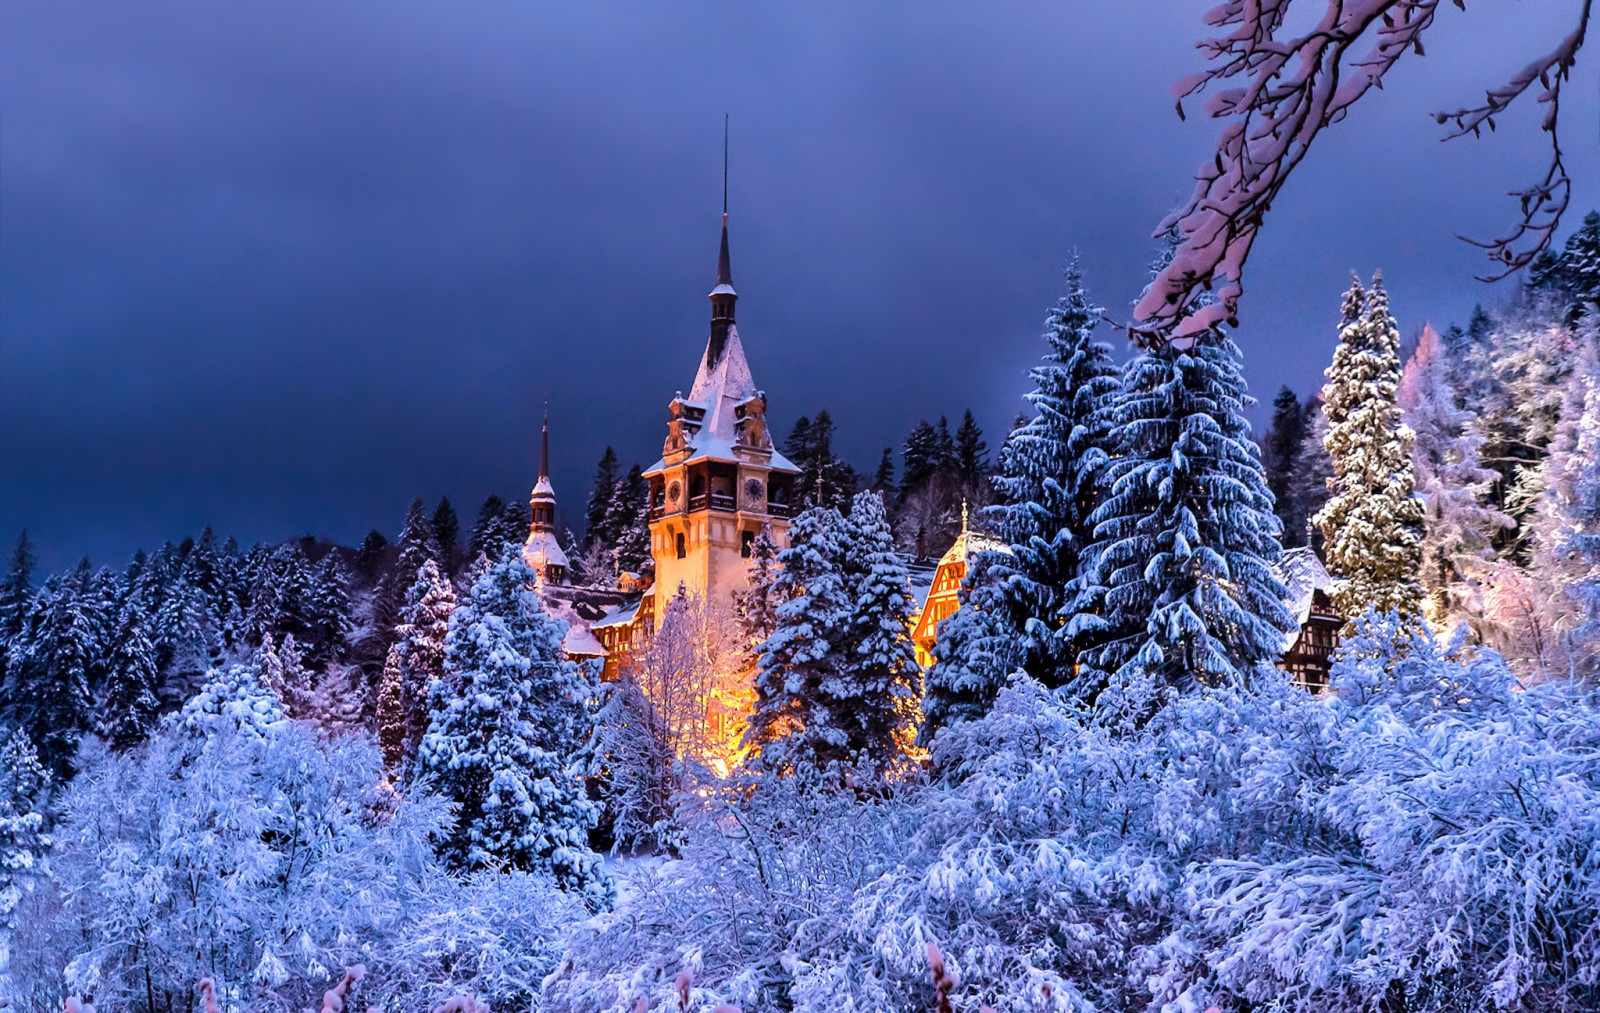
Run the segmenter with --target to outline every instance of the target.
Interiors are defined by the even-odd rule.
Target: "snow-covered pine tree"
[[[353,613],[347,572],[335,551],[326,553],[311,576],[310,584],[306,649],[307,657],[320,667],[344,658],[348,638],[353,628]]]
[[[17,994],[10,972],[10,958],[16,923],[16,909],[30,880],[47,872],[43,860],[50,849],[50,838],[45,832],[45,793],[48,777],[27,734],[20,729],[12,731],[0,726],[0,808],[0,993],[9,997]]]
[[[832,507],[813,507],[798,514],[789,530],[791,545],[780,553],[781,569],[772,584],[777,601],[775,630],[757,649],[756,699],[744,742],[762,768],[790,772],[803,763],[824,764],[830,759],[847,759],[842,747],[823,739],[813,740],[810,726],[815,723],[818,736],[827,731],[827,722],[813,722],[812,710],[825,704],[825,685],[836,676],[839,660],[837,645],[854,606],[844,579],[842,558],[846,548],[845,519]]]
[[[616,484],[604,527],[616,539],[612,546],[614,557],[606,561],[608,573],[612,565],[625,572],[641,572],[650,566],[652,560],[648,522],[648,483],[643,477],[641,467],[633,464],[625,476]]]
[[[1002,607],[995,619],[1018,640],[1020,666],[1046,686],[1059,687],[1072,680],[1080,652],[1097,641],[1101,606],[1092,585],[1081,582],[1083,554],[1093,537],[1092,515],[1103,499],[1102,474],[1114,449],[1108,407],[1120,389],[1110,347],[1092,336],[1103,311],[1088,299],[1076,259],[1066,269],[1067,292],[1048,314],[1044,339],[1048,347],[1040,363],[1029,372],[1034,388],[1025,396],[1034,416],[1011,434],[1003,469],[994,481],[1004,504],[991,510],[999,537],[1011,546],[1011,557],[991,561],[988,574],[998,583]],[[995,691],[1010,671],[989,673]],[[999,657],[1008,652],[990,649]]]
[[[402,588],[409,586],[410,576],[416,574],[425,561],[439,559],[439,549],[437,537],[422,500],[416,497],[410,505],[397,544],[399,554],[396,563],[396,571],[402,575]]]
[[[1578,229],[1569,236],[1559,254],[1546,253],[1539,258],[1529,271],[1529,282],[1534,287],[1559,293],[1567,303],[1567,322],[1574,325],[1587,313],[1592,315],[1600,304],[1600,212],[1590,211],[1583,219]]]
[[[33,595],[32,577],[37,560],[28,533],[25,529],[19,536],[11,554],[9,570],[0,581],[0,712],[3,712],[7,697],[8,678],[7,674],[12,641],[22,633]]]
[[[780,602],[778,580],[780,572],[779,551],[771,535],[770,528],[764,525],[752,543],[748,566],[748,588],[735,594],[734,618],[739,627],[743,647],[751,655],[749,667],[753,670],[757,659],[755,652],[761,643],[771,636],[777,625],[777,608]]]
[[[1411,451],[1415,436],[1404,423],[1396,400],[1400,381],[1399,334],[1379,275],[1375,275],[1370,292],[1355,277],[1343,300],[1339,343],[1325,375],[1324,408],[1329,424],[1325,444],[1334,466],[1334,495],[1314,518],[1324,534],[1327,560],[1335,575],[1345,579],[1334,591],[1335,604],[1347,618],[1369,609],[1415,611],[1422,605],[1423,593],[1419,577],[1422,564],[1423,508],[1416,496]]]
[[[1451,386],[1451,365],[1439,334],[1430,326],[1425,326],[1416,350],[1404,368],[1396,398],[1402,419],[1415,436],[1411,451],[1417,494],[1423,503],[1422,580],[1427,592],[1428,617],[1440,624],[1460,614],[1472,592],[1463,584],[1495,556],[1492,541],[1495,532],[1512,524],[1512,519],[1484,503],[1497,473],[1480,465],[1481,435],[1469,430],[1470,413],[1457,405],[1457,393]]]
[[[940,451],[938,433],[925,419],[917,423],[902,445],[902,479],[899,491],[900,503],[919,489],[940,469]]]
[[[454,827],[441,845],[441,855],[456,869],[506,866],[543,873],[594,907],[609,905],[612,888],[597,856],[588,848],[587,835],[598,817],[569,761],[589,739],[594,690],[577,665],[565,659],[561,647],[566,625],[546,615],[533,588],[534,573],[518,555],[509,553],[483,573],[451,619],[447,648],[447,675],[433,683],[431,721],[418,753],[418,774],[457,805]]]
[[[619,460],[613,448],[607,445],[598,463],[590,495],[586,504],[585,521],[585,532],[581,551],[586,558],[597,549],[602,553],[608,553],[616,540],[616,534],[607,528],[607,517],[610,510],[618,478]]]
[[[122,610],[106,664],[106,673],[96,721],[96,729],[100,735],[124,749],[144,740],[155,725],[160,705],[157,693],[159,674],[156,662],[156,650],[148,634],[149,622],[138,599],[130,599]]]
[[[64,777],[72,774],[72,762],[82,732],[90,726],[93,713],[92,686],[98,682],[98,667],[103,660],[102,619],[94,610],[101,604],[88,585],[91,579],[86,561],[69,578],[51,577],[31,601],[23,631],[11,640],[5,697],[10,718],[30,735],[43,763],[57,776]]]
[[[1088,551],[1092,582],[1105,590],[1104,642],[1079,656],[1091,671],[1080,691],[1123,713],[1142,714],[1165,690],[1247,682],[1253,669],[1276,658],[1292,621],[1283,602],[1287,592],[1270,569],[1280,554],[1279,525],[1244,411],[1249,404],[1237,346],[1226,334],[1210,330],[1185,350],[1169,346],[1143,352],[1128,364],[1119,393],[1107,407],[1107,420],[1118,437],[1117,453],[1105,470],[1106,498],[1094,512],[1095,541]]]
[[[1006,440],[994,486],[1001,503],[986,512],[1011,548],[1010,556],[970,560],[961,610],[941,625],[938,658],[927,674],[922,737],[926,743],[946,723],[981,717],[1008,676],[1020,666],[1047,686],[1059,686],[1071,679],[1079,652],[1091,641],[1097,605],[1086,599],[1077,610],[1083,616],[1071,630],[1065,628],[1077,589],[1080,557],[1092,534],[1089,518],[1099,501],[1098,474],[1108,460],[1109,435],[1103,406],[1117,391],[1117,373],[1110,347],[1092,338],[1102,310],[1088,300],[1076,259],[1066,269],[1067,292],[1048,313],[1044,335],[1048,351],[1029,374],[1034,388],[1025,396],[1033,411],[1033,418],[1021,418]]]
[[[8,570],[4,578],[0,580],[0,650],[3,650],[6,640],[20,632],[33,594],[32,578],[37,559],[28,533],[25,529],[19,536],[12,551]]]
[[[392,773],[399,772],[407,758],[407,748],[409,727],[402,684],[402,647],[398,641],[390,647],[380,679],[376,704],[377,737],[388,770]]]
[[[840,742],[849,756],[883,774],[901,763],[914,735],[923,679],[908,637],[910,606],[908,574],[903,560],[897,552],[882,498],[875,492],[867,491],[855,494],[845,526],[846,540],[842,561],[846,595],[854,604],[842,637],[839,672],[822,687],[827,697],[823,707],[812,710],[812,720],[826,720],[838,731],[827,739]],[[820,729],[811,730],[812,737],[821,737]]]
[[[509,538],[517,538],[519,546],[526,533],[525,529],[509,530],[506,521],[506,503],[496,494],[490,494],[485,500],[474,525],[469,542],[467,565],[472,565],[481,555],[497,560]]]
[[[861,764],[883,773],[899,762],[912,738],[920,676],[906,633],[910,603],[905,565],[895,551],[881,497],[870,491],[855,495],[848,517],[829,507],[815,507],[800,514],[791,530],[791,547],[779,555],[783,567],[770,584],[777,602],[774,629],[759,648],[755,709],[745,738],[765,769],[788,773],[802,769],[824,773],[831,764]]]
[[[397,634],[400,723],[401,756],[407,762],[414,757],[419,743],[428,726],[431,685],[444,674],[450,618],[458,604],[454,586],[431,559],[421,565],[409,590]]]

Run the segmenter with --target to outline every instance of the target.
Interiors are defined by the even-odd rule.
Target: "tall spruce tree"
[[[854,493],[858,480],[854,470],[834,453],[832,442],[836,428],[829,412],[823,409],[812,420],[805,417],[798,420],[781,450],[801,472],[794,491],[798,501],[804,504],[843,507]]]
[[[469,542],[470,567],[481,555],[495,561],[503,556],[508,545],[521,546],[527,534],[528,526],[518,522],[517,514],[519,509],[515,504],[508,505],[496,494],[491,494],[482,505]],[[408,573],[417,572],[413,567]]]
[[[1560,631],[1567,673],[1594,683],[1600,680],[1600,368],[1594,347],[1584,347],[1566,393],[1562,420],[1545,465],[1545,490],[1535,523],[1537,538],[1532,570],[1538,579],[1548,582],[1548,628]]]
[[[824,687],[829,699],[825,715],[837,728],[837,736],[851,756],[882,773],[901,763],[914,735],[916,704],[922,693],[922,676],[907,634],[911,607],[908,574],[902,557],[897,553],[882,497],[866,490],[854,496],[845,526],[847,538],[842,559],[846,592],[855,605],[842,635],[839,676]]]
[[[1424,598],[1419,578],[1422,564],[1423,509],[1416,495],[1411,453],[1414,435],[1403,422],[1397,399],[1400,378],[1399,331],[1388,310],[1387,296],[1378,274],[1369,293],[1354,276],[1342,304],[1340,337],[1323,391],[1329,425],[1325,443],[1334,465],[1334,495],[1314,518],[1324,535],[1328,561],[1335,574],[1346,579],[1334,589],[1335,606],[1352,619],[1367,609],[1416,611]]]
[[[1600,306],[1600,212],[1590,211],[1583,219],[1579,227],[1567,239],[1560,253],[1545,253],[1530,270],[1530,284],[1536,288],[1558,293],[1567,305],[1566,321],[1574,325],[1586,314],[1595,313]]]
[[[988,449],[980,429],[970,409],[966,409],[955,435],[955,469],[963,488],[967,491],[969,498],[978,499],[989,470]]]
[[[781,554],[783,569],[772,582],[778,603],[773,631],[760,648],[755,707],[746,740],[758,753],[761,766],[781,772],[826,772],[834,764],[858,765],[882,773],[900,763],[911,740],[920,675],[906,633],[910,605],[904,564],[896,552],[881,498],[870,490],[854,496],[848,517],[829,507],[815,507],[802,513],[791,530],[792,546]]]
[[[585,527],[582,551],[586,556],[597,545],[609,548],[615,545],[617,533],[608,529],[607,524],[618,479],[619,460],[613,448],[607,445],[599,461],[585,512]]]
[[[922,488],[940,469],[940,451],[938,435],[933,426],[924,420],[919,422],[908,435],[902,446],[902,477],[899,492],[899,499],[902,504],[908,496]]]
[[[1295,458],[1305,437],[1306,413],[1298,397],[1288,386],[1282,386],[1274,399],[1270,428],[1262,442],[1262,458],[1267,484],[1274,497],[1274,510],[1283,528],[1283,544],[1287,547],[1305,544],[1304,518],[1296,518],[1290,488],[1294,473]]]
[[[95,611],[101,604],[90,584],[87,560],[67,579],[51,577],[32,600],[23,631],[11,641],[5,697],[12,720],[29,734],[43,763],[58,777],[69,777],[81,734],[90,727],[93,711],[93,687],[98,683],[103,657],[105,619]]]
[[[897,490],[895,480],[895,471],[892,448],[885,447],[869,488],[885,497],[887,501],[897,500]]]
[[[608,533],[614,538],[612,563],[623,572],[644,572],[652,563],[648,507],[649,486],[639,465],[631,466],[626,476],[617,482],[605,523]]]
[[[12,551],[7,572],[0,580],[0,700],[3,700],[6,683],[7,661],[13,639],[22,632],[33,593],[32,579],[37,560],[28,532],[23,529]]]
[[[402,757],[408,762],[414,755],[428,724],[430,687],[444,674],[449,623],[458,603],[453,583],[428,560],[419,569],[409,590],[397,632],[401,719]]]
[[[764,768],[790,772],[803,763],[843,757],[843,749],[825,740],[813,741],[807,729],[813,723],[820,734],[827,726],[812,722],[812,710],[824,703],[824,687],[834,676],[838,662],[836,644],[854,606],[845,583],[842,562],[845,549],[844,517],[832,507],[813,507],[799,513],[789,531],[791,545],[780,553],[781,568],[771,584],[777,601],[775,629],[757,649],[756,700],[744,741]]]
[[[106,664],[106,675],[95,724],[99,734],[122,748],[130,747],[144,740],[154,726],[161,705],[157,695],[159,677],[155,648],[148,634],[149,621],[138,600],[134,599],[123,607]]]
[[[460,521],[456,510],[447,497],[442,497],[436,506],[430,521],[439,551],[438,561],[443,572],[447,575],[454,575],[460,567],[462,554]]]
[[[586,742],[590,731],[588,709],[596,692],[576,664],[566,660],[561,648],[566,625],[546,615],[533,588],[534,573],[517,554],[509,554],[482,573],[449,625],[446,676],[435,681],[430,706],[431,721],[419,752],[418,773],[457,805],[455,825],[440,847],[443,857],[458,870],[507,866],[542,873],[595,908],[608,906],[613,895],[610,880],[586,839],[598,816],[569,762]]]
[[[1019,666],[1047,686],[1057,687],[1071,681],[1079,653],[1093,641],[1099,606],[1086,596],[1075,608],[1083,617],[1070,627],[1083,553],[1093,534],[1090,518],[1100,500],[1100,475],[1110,458],[1110,417],[1103,411],[1118,391],[1117,369],[1109,347],[1092,336],[1103,311],[1088,300],[1076,260],[1066,268],[1066,293],[1048,313],[1044,335],[1047,352],[1029,374],[1034,388],[1025,396],[1034,414],[1011,432],[994,485],[1002,504],[988,510],[999,536],[1011,546],[1010,556],[970,562],[963,608],[942,627],[939,659],[928,672],[924,739],[949,722],[982,716],[1010,672]]]
[[[1169,691],[1246,682],[1257,667],[1276,658],[1292,621],[1283,602],[1287,592],[1271,570],[1280,554],[1279,525],[1244,411],[1249,404],[1237,347],[1227,335],[1214,331],[1201,335],[1188,350],[1169,346],[1144,352],[1128,363],[1119,393],[1107,408],[1107,421],[1118,435],[1117,453],[1105,471],[1106,498],[1091,516],[1096,538],[1089,551],[1093,583],[1103,589],[1105,614],[1094,623],[1105,641],[1079,656],[1092,671],[1078,688],[1118,712],[1139,716]]]

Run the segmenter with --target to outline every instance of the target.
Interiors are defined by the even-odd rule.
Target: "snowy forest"
[[[1590,214],[1510,302],[1403,343],[1380,278],[1353,280],[1338,306],[1326,386],[1304,400],[1280,391],[1259,444],[1251,437],[1240,349],[1222,332],[1117,359],[1074,265],[1048,318],[1025,415],[967,491],[985,490],[982,520],[1009,548],[977,557],[931,669],[919,672],[906,640],[906,556],[935,483],[963,489],[961,452],[940,464],[941,427],[919,427],[904,444],[906,493],[886,468],[866,482],[829,456],[822,413],[790,439],[812,482],[789,549],[759,544],[733,642],[719,644],[715,663],[750,673],[755,700],[735,769],[715,770],[675,689],[711,662],[686,602],[630,675],[609,683],[561,654],[562,624],[545,613],[518,551],[526,519],[492,499],[464,540],[452,508],[413,505],[393,546],[376,533],[355,549],[301,540],[243,549],[210,533],[137,556],[122,572],[83,564],[35,583],[28,543],[18,545],[0,598],[5,736],[0,773],[5,979],[12,1008],[265,1010],[357,1002],[378,1010],[908,1009],[1591,1009],[1600,998],[1600,711],[1592,694],[1600,676],[1600,216]],[[1272,664],[1294,624],[1274,563],[1308,536],[1327,560],[1348,627],[1325,692],[1298,685]],[[581,553],[594,565],[638,565],[637,478],[602,460]],[[975,425],[949,444],[984,460]]]
[[[467,530],[449,501],[412,503],[394,539],[376,531],[355,547],[309,537],[247,548],[208,529],[119,564],[41,574],[25,533],[0,578],[0,1006],[18,1013],[426,1013],[764,1013],[778,1011],[1361,1013],[1600,1010],[1600,212],[1561,224],[1570,185],[1556,144],[1549,176],[1520,196],[1520,225],[1484,247],[1509,284],[1452,323],[1396,319],[1381,273],[1327,289],[1320,390],[1276,392],[1252,429],[1247,351],[1235,342],[1244,265],[1269,204],[1315,137],[1420,42],[1438,5],[1428,0],[1329,0],[1328,23],[1281,43],[1289,0],[1228,0],[1213,12],[1212,70],[1178,83],[1178,103],[1217,83],[1205,111],[1226,123],[1190,204],[1172,215],[1133,316],[1097,305],[1074,258],[1046,318],[1015,423],[991,451],[971,412],[920,424],[869,469],[842,460],[827,411],[800,418],[780,447],[802,472],[789,545],[754,539],[747,590],[726,603],[679,596],[620,678],[571,659],[522,552],[529,512],[491,496]],[[607,450],[567,553],[577,573],[607,583],[650,568],[646,480]],[[1326,686],[1297,681],[1277,663],[1301,625],[1282,568],[1288,551],[1321,559],[1343,627]],[[966,523],[986,533],[926,669],[909,641],[911,567],[942,553]],[[1553,140],[1561,88],[1589,23],[1586,2],[1576,32],[1476,108],[1440,114],[1437,122],[1471,134],[1531,88]],[[726,683],[745,686],[748,721],[711,727],[704,700]],[[1353,74],[1346,47],[1374,42]]]

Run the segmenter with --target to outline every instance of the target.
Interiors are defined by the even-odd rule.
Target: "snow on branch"
[[[1376,86],[1407,51],[1423,55],[1422,36],[1432,24],[1440,0],[1327,0],[1318,21],[1301,35],[1282,34],[1294,0],[1227,0],[1206,14],[1206,22],[1220,33],[1198,44],[1211,66],[1174,84],[1177,112],[1184,117],[1184,101],[1211,90],[1202,108],[1209,117],[1226,120],[1212,159],[1200,166],[1191,199],[1162,222],[1156,234],[1177,228],[1182,241],[1134,308],[1134,334],[1149,342],[1172,340],[1182,343],[1221,323],[1236,324],[1243,269],[1264,217],[1283,186],[1323,129],[1343,119],[1350,106]],[[1547,243],[1565,205],[1570,187],[1555,139],[1560,88],[1583,41],[1593,0],[1584,0],[1577,29],[1549,54],[1534,62],[1502,89],[1488,93],[1485,106],[1435,115],[1440,123],[1455,122],[1455,136],[1477,130],[1537,80],[1546,88],[1539,101],[1549,104],[1543,126],[1552,135],[1553,159],[1545,180],[1522,192],[1523,223],[1507,238],[1482,245],[1507,273],[1522,267]]]
[[[1495,130],[1495,117],[1538,81],[1542,89],[1536,101],[1546,106],[1540,128],[1549,135],[1550,157],[1544,177],[1530,187],[1510,193],[1520,200],[1520,218],[1509,235],[1487,242],[1460,237],[1487,251],[1496,273],[1478,277],[1483,281],[1497,281],[1529,264],[1549,244],[1570,200],[1571,182],[1564,165],[1558,129],[1562,88],[1568,79],[1578,51],[1583,45],[1593,0],[1584,0],[1577,27],[1555,48],[1526,66],[1504,86],[1486,92],[1485,102],[1479,106],[1434,114],[1438,124],[1453,123],[1455,130],[1443,139],[1448,140],[1470,133],[1480,137],[1483,125]]]

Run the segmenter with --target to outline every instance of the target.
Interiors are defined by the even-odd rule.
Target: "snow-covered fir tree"
[[[139,602],[135,598],[124,605],[106,665],[105,677],[97,713],[96,729],[99,734],[121,747],[128,747],[143,740],[155,724],[161,706],[157,693],[159,678],[155,647],[148,634],[149,622]]]
[[[46,832],[46,791],[49,779],[27,734],[21,730],[12,731],[0,726],[0,807],[0,994],[10,997],[18,994],[11,973],[11,954],[16,926],[16,911],[23,894],[46,870],[44,863],[51,842]]]
[[[98,682],[104,659],[106,618],[98,612],[103,607],[85,560],[70,577],[51,577],[32,599],[22,632],[10,641],[5,692],[6,709],[11,719],[29,734],[46,766],[59,777],[69,774],[81,734],[90,727],[93,714],[92,687]]]
[[[1066,271],[1067,292],[1048,314],[1044,336],[1048,351],[1029,374],[1034,388],[1025,396],[1034,414],[1010,433],[994,485],[1002,503],[987,510],[1000,537],[1012,546],[1009,557],[970,559],[962,609],[940,626],[939,657],[928,673],[923,740],[949,721],[980,717],[1008,675],[1019,666],[1046,685],[1059,686],[1070,680],[1080,651],[1092,641],[1092,621],[1067,628],[1068,605],[1076,595],[1081,555],[1093,532],[1088,519],[1100,500],[1099,474],[1109,459],[1109,431],[1103,407],[1117,389],[1117,370],[1109,346],[1092,338],[1102,310],[1088,301],[1078,264],[1074,260]],[[1096,610],[1087,603],[1078,610],[1087,616]]]
[[[802,513],[790,530],[791,546],[779,556],[784,567],[772,583],[778,600],[775,629],[759,648],[755,706],[745,741],[758,753],[763,768],[784,772],[804,769],[824,773],[831,764],[860,764],[882,772],[898,763],[911,740],[921,676],[905,636],[910,606],[904,564],[895,552],[881,497],[870,491],[855,495],[848,517],[829,507],[814,507]]]
[[[1286,591],[1270,569],[1280,554],[1279,526],[1244,410],[1249,404],[1237,346],[1222,332],[1202,334],[1187,351],[1171,346],[1145,351],[1129,362],[1118,394],[1105,409],[1118,450],[1105,471],[1105,499],[1089,518],[1095,526],[1085,593],[1103,595],[1104,615],[1093,617],[1103,641],[1081,656],[1086,665],[1079,692],[1087,698],[1112,690],[1105,703],[1142,715],[1164,690],[1245,683],[1258,667],[1275,659],[1292,621],[1283,603]]]
[[[579,667],[565,658],[561,647],[566,625],[546,615],[533,588],[534,573],[518,555],[508,554],[483,572],[450,620],[445,675],[434,682],[430,704],[431,722],[419,748],[417,778],[447,796],[457,806],[453,828],[441,843],[441,856],[458,870],[503,867],[533,871],[548,876],[595,908],[610,904],[611,884],[586,838],[598,816],[572,763],[591,733],[590,707],[597,693]]]
[[[772,537],[770,527],[764,525],[752,542],[748,566],[748,588],[736,594],[734,618],[738,624],[741,636],[752,652],[773,633],[778,623],[777,610],[779,602],[780,551]]]
[[[391,654],[395,665],[397,696],[391,701],[388,722],[379,726],[387,757],[392,749],[401,762],[410,762],[429,723],[430,687],[444,672],[449,621],[458,604],[454,586],[433,561],[429,559],[421,565],[407,593]],[[384,679],[389,678],[389,666],[386,660]]]
[[[789,770],[799,763],[821,757],[842,758],[843,751],[826,742],[808,740],[813,708],[825,706],[824,687],[834,676],[839,661],[836,646],[853,607],[844,578],[842,559],[846,541],[844,517],[833,507],[813,507],[798,514],[789,530],[790,546],[780,554],[781,569],[772,584],[777,600],[775,630],[757,649],[756,700],[744,741],[762,765],[770,769]],[[826,721],[818,724],[818,732],[826,728]]]
[[[840,672],[822,688],[829,698],[825,716],[837,726],[836,739],[860,762],[884,772],[901,761],[914,736],[918,700],[922,694],[922,676],[907,635],[911,605],[908,576],[904,561],[896,551],[883,499],[876,492],[866,491],[854,495],[845,527],[847,540],[843,560],[846,593],[855,604],[842,634]]]
[[[1334,464],[1334,495],[1314,518],[1325,537],[1325,553],[1331,570],[1344,581],[1334,589],[1335,605],[1348,617],[1368,609],[1416,611],[1422,604],[1423,503],[1416,498],[1411,453],[1415,435],[1403,422],[1397,398],[1400,379],[1399,334],[1379,275],[1368,292],[1354,276],[1341,306],[1340,339],[1322,391],[1329,424],[1325,444]]]
[[[1546,253],[1530,268],[1529,281],[1533,287],[1559,293],[1567,304],[1566,322],[1573,325],[1586,315],[1594,315],[1600,307],[1600,212],[1590,211],[1576,230],[1570,235],[1559,253]]]
[[[391,772],[399,772],[407,759],[408,727],[403,684],[401,644],[391,645],[380,677],[375,708],[375,718],[378,741],[388,768]]]
[[[1431,326],[1426,326],[1404,370],[1396,397],[1403,421],[1415,436],[1411,451],[1417,494],[1423,503],[1422,573],[1430,618],[1440,623],[1462,612],[1472,594],[1464,580],[1494,558],[1493,538],[1496,532],[1512,524],[1511,519],[1485,503],[1497,473],[1480,465],[1481,436],[1468,429],[1471,413],[1460,406],[1441,337]]]

